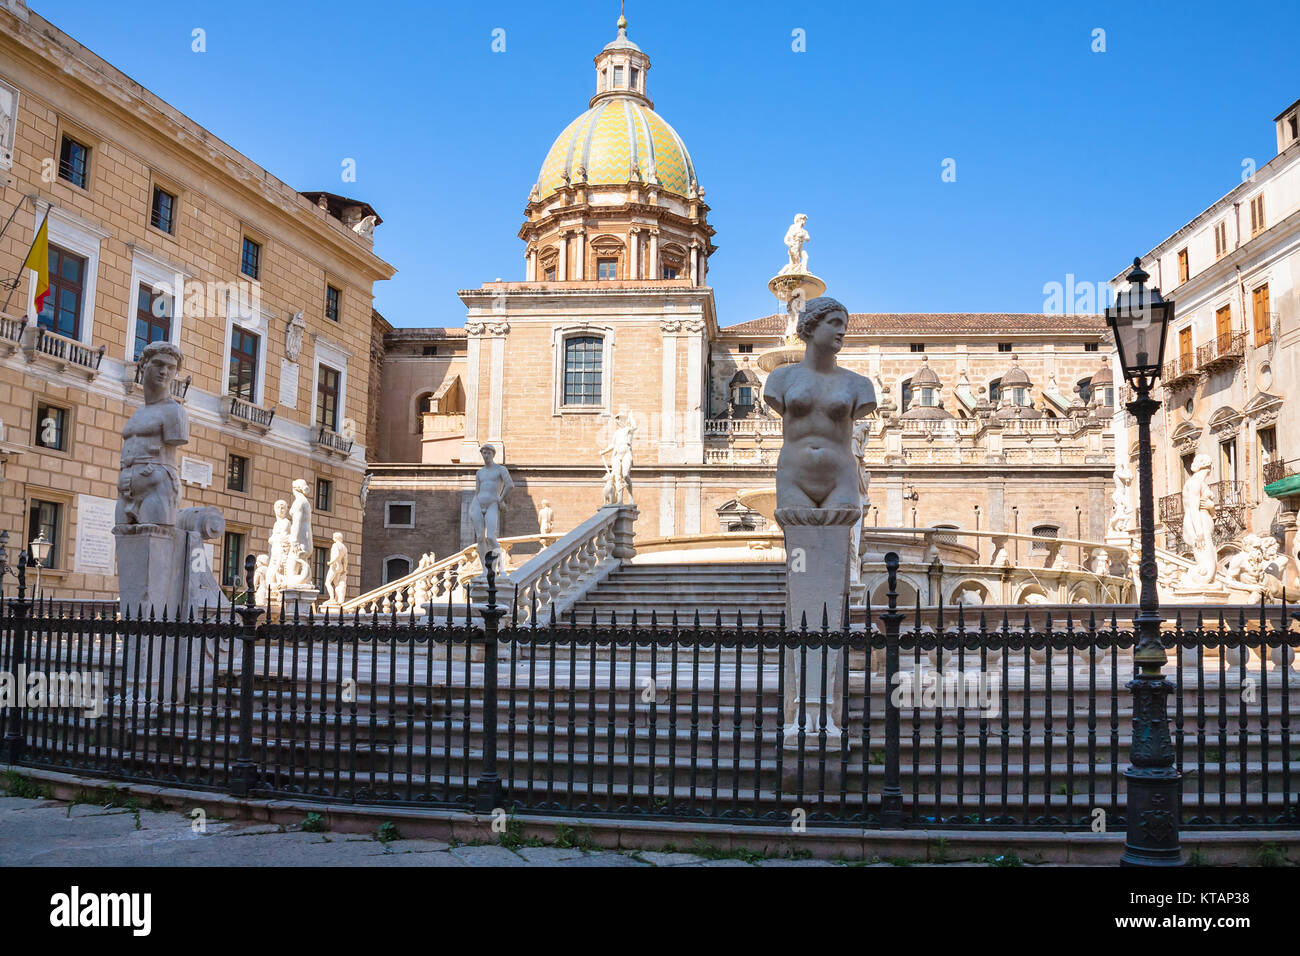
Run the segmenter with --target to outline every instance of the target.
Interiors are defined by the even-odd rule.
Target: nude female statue
[[[788,251],[789,263],[782,269],[782,273],[790,273],[801,274],[807,272],[807,253],[802,246],[811,239],[805,228],[808,216],[804,214],[797,214],[787,232],[784,241]]]
[[[488,553],[496,553],[495,567],[499,570],[502,565],[499,540],[501,525],[501,513],[514,483],[505,467],[495,462],[496,449],[491,445],[485,444],[480,450],[485,465],[476,473],[476,492],[470,506],[470,516],[476,539],[479,558],[486,574]]]
[[[782,416],[784,442],[777,463],[777,508],[861,509],[859,461],[853,454],[853,423],[877,408],[874,388],[868,378],[836,364],[836,355],[842,348],[848,322],[847,309],[835,299],[823,296],[808,301],[798,320],[797,333],[808,345],[800,363],[778,367],[768,378],[764,388],[764,401]]]
[[[145,404],[135,411],[124,427],[118,488],[119,497],[115,520],[118,525],[152,524],[170,526],[176,523],[180,487],[175,450],[189,440],[189,425],[186,411],[171,395],[170,386],[180,370],[182,358],[180,350],[168,342],[153,342],[145,348],[140,358]]]
[[[1189,575],[1195,583],[1208,584],[1214,580],[1217,572],[1217,556],[1213,536],[1215,516],[1215,499],[1209,487],[1209,476],[1212,465],[1210,457],[1204,454],[1198,454],[1193,461],[1191,469],[1192,473],[1185,483],[1182,491],[1183,511],[1182,536],[1185,543],[1192,548],[1196,565]]]

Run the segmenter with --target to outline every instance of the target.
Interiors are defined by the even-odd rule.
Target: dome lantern
[[[650,67],[650,60],[638,46],[627,37],[627,21],[625,16],[619,15],[617,37],[605,46],[594,59],[596,70],[596,92],[588,104],[593,107],[599,102],[614,97],[628,97],[654,108],[646,92],[646,75]]]

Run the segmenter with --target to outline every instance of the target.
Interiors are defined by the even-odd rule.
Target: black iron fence
[[[255,621],[257,615],[225,608],[206,621],[59,614],[11,600],[0,615],[0,671],[24,676],[20,696],[0,699],[0,744],[11,762],[119,778],[273,796],[403,805],[770,823],[796,821],[865,826],[1122,829],[1131,721],[1132,629],[1109,609],[1082,607],[1062,618],[1017,619],[1008,611],[893,609],[897,582],[891,581],[891,607],[867,610],[865,624],[838,631],[819,623],[710,618],[546,619],[526,625],[506,608],[473,621],[463,608],[428,622],[409,615]],[[1186,828],[1300,826],[1291,713],[1300,702],[1292,659],[1300,638],[1284,607],[1262,605],[1189,620],[1174,617],[1164,633],[1175,691],[1170,711]]]

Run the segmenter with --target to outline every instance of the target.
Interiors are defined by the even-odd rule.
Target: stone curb
[[[697,842],[724,851],[745,851],[777,856],[798,853],[824,859],[861,860],[879,859],[933,863],[997,857],[1014,853],[1026,864],[1118,865],[1125,834],[1062,831],[874,830],[814,826],[800,835],[783,826],[525,814],[514,818],[522,828],[521,837],[553,842],[558,830],[576,831],[583,844],[605,849],[658,851],[669,845],[688,853]],[[405,838],[488,843],[498,842],[490,814],[414,807],[350,805],[303,800],[238,798],[229,794],[95,778],[38,768],[0,764],[0,774],[13,772],[48,785],[55,799],[66,800],[111,790],[184,812],[200,807],[212,818],[294,826],[310,812],[324,817],[328,831],[339,833],[373,833],[381,823],[392,821]],[[1255,865],[1259,848],[1271,843],[1289,863],[1300,862],[1300,830],[1226,830],[1185,833],[1181,842],[1185,858],[1196,850],[1211,865]]]

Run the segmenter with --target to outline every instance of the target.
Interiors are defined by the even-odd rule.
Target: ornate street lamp
[[[42,528],[38,534],[29,544],[29,553],[30,563],[34,564],[37,570],[37,580],[35,592],[35,596],[38,601],[42,595],[41,582],[41,571],[50,553],[52,544],[46,537]]]
[[[1133,693],[1132,737],[1129,766],[1125,771],[1127,791],[1125,850],[1120,862],[1125,865],[1177,866],[1182,864],[1179,831],[1181,803],[1181,774],[1175,765],[1167,709],[1167,697],[1175,688],[1162,674],[1168,656],[1161,640],[1155,552],[1153,481],[1150,422],[1160,404],[1149,395],[1161,371],[1167,329],[1174,310],[1174,302],[1163,299],[1158,288],[1145,286],[1149,277],[1135,257],[1127,291],[1118,294],[1115,306],[1106,310],[1106,317],[1116,343],[1124,377],[1138,397],[1126,405],[1138,427],[1141,556],[1139,570],[1141,588],[1139,612],[1134,619],[1138,642],[1134,652],[1134,678],[1126,685]]]

